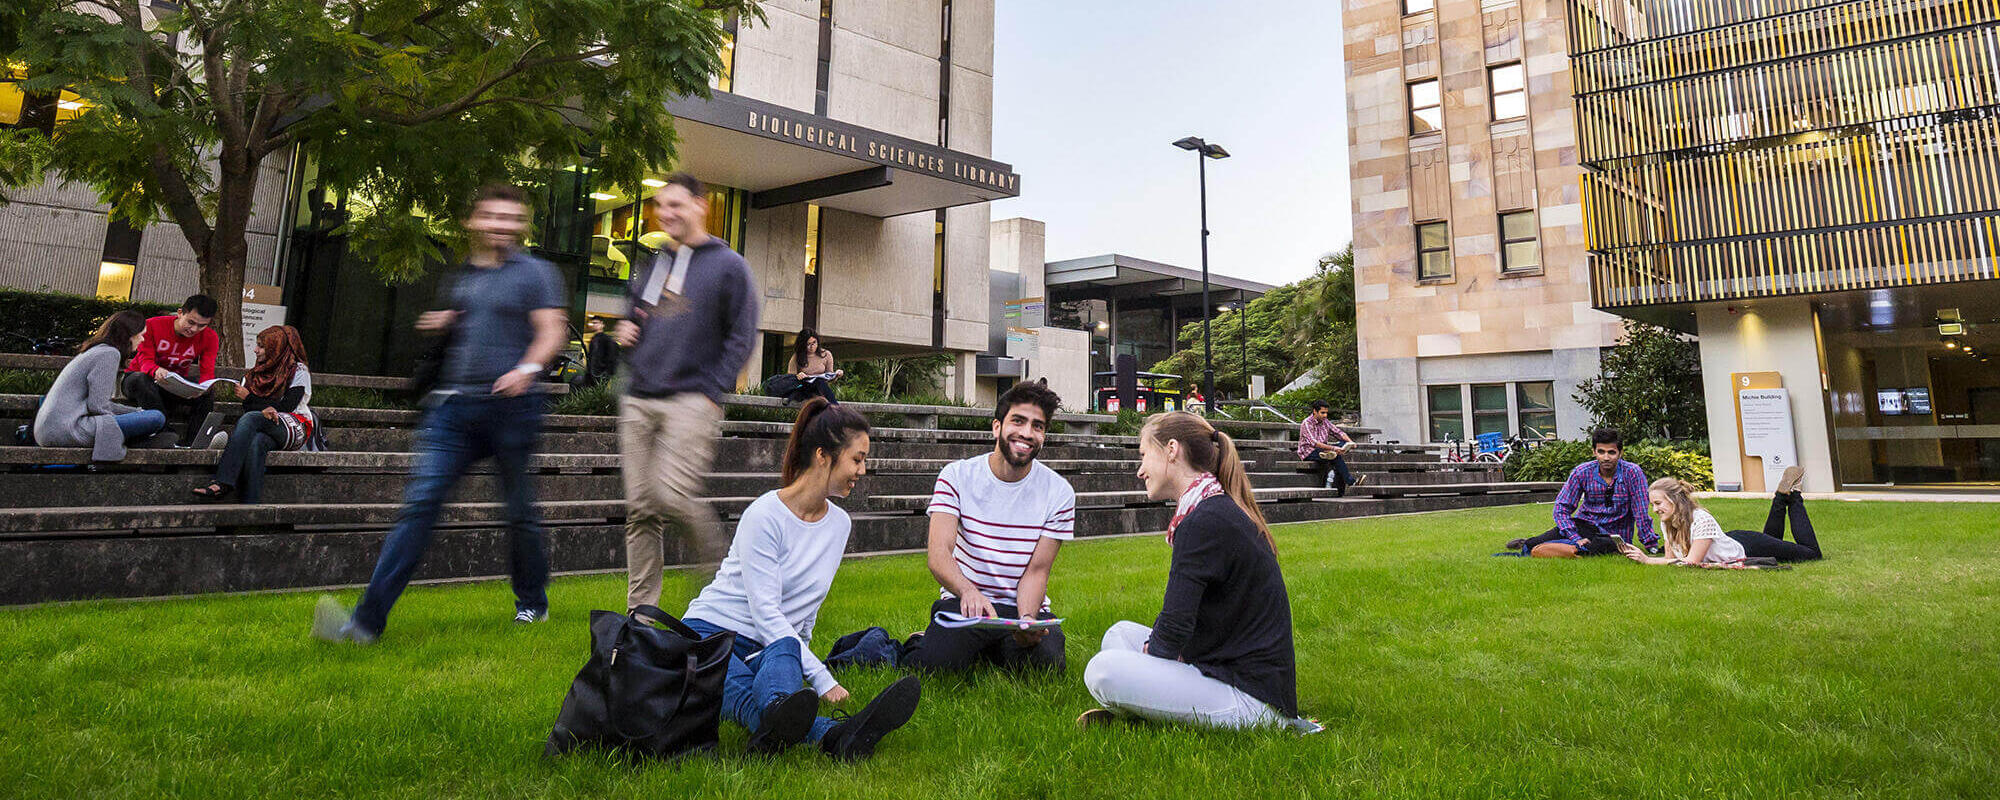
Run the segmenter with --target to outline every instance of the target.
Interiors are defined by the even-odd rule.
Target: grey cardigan
[[[37,444],[48,447],[91,447],[93,461],[120,461],[126,456],[125,440],[115,420],[116,415],[139,410],[111,401],[118,383],[118,369],[122,361],[121,352],[112,344],[100,344],[72,359],[60,372],[35,416],[33,431]]]

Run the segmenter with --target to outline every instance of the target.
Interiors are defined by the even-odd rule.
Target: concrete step
[[[9,580],[0,582],[0,606],[113,597],[145,597],[362,584],[369,578],[390,518],[382,511],[333,513],[374,522],[353,527],[291,525],[121,530],[104,522],[105,515],[125,514],[131,526],[188,509],[179,508],[140,512],[132,509],[66,510],[90,532],[41,531],[0,535],[0,562],[10,566]],[[453,511],[456,522],[441,525],[418,573],[419,581],[505,577],[507,533],[490,510]],[[552,570],[559,572],[624,570],[623,526],[596,517],[616,511],[613,504],[562,506],[545,527]],[[1464,495],[1451,497],[1355,498],[1262,504],[1260,509],[1273,524],[1520,503],[1520,495]],[[924,544],[928,519],[918,514],[855,514],[847,551],[857,553],[920,549]],[[1077,533],[1082,537],[1162,531],[1173,511],[1164,503],[1140,507],[1079,509]],[[687,560],[670,539],[668,559],[671,564]],[[256,523],[250,511],[229,511],[239,523]],[[496,609],[496,620],[511,614],[510,609]],[[563,608],[556,613],[582,613],[583,609]],[[909,580],[927,581],[919,569]],[[406,602],[422,602],[420,594],[406,597]],[[307,605],[302,599],[299,612],[303,621]],[[0,519],[23,512],[0,512]]]
[[[1520,493],[1552,496],[1564,486],[1561,482],[1491,482],[1426,485],[1385,485],[1369,484],[1350,488],[1350,492],[1372,497],[1411,497],[1433,495],[1452,495]]]

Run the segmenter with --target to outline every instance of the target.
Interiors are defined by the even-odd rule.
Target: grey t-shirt
[[[465,264],[451,279],[445,295],[450,307],[459,312],[440,382],[441,387],[471,393],[489,392],[494,381],[519,364],[535,338],[531,312],[546,308],[568,308],[559,273],[550,263],[523,250],[516,250],[497,267],[483,268]]]

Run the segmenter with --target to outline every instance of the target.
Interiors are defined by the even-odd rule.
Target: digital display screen
[[[1905,392],[1900,389],[1879,389],[1878,394],[1878,411],[1884,415],[1902,415],[1907,413],[1907,400]]]
[[[1931,399],[1928,387],[1914,387],[1904,390],[1908,413],[1915,414],[1927,415],[1932,413]]]

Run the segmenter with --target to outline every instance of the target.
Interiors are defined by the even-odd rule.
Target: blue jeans
[[[166,417],[161,411],[149,409],[115,415],[114,419],[127,442],[147,438],[164,429],[166,424]]]
[[[509,539],[509,563],[517,611],[547,612],[546,591],[549,567],[528,464],[540,437],[545,399],[537,393],[513,397],[450,395],[426,414],[418,435],[416,462],[397,523],[384,542],[373,576],[354,613],[353,623],[365,633],[380,635],[390,610],[411,579],[431,543],[441,507],[464,473],[477,461],[493,457],[503,496]]]
[[[753,732],[757,730],[765,710],[772,704],[803,688],[804,682],[799,640],[790,637],[767,647],[738,632],[723,689],[723,716]],[[817,717],[806,740],[817,743],[837,723],[828,717]],[[705,620],[689,619],[684,623],[704,637],[727,630]]]

